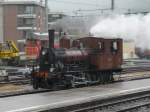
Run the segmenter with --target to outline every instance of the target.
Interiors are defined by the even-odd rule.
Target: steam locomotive
[[[122,39],[107,39],[95,37],[86,37],[78,39],[76,39],[72,41],[68,38],[64,37],[60,39],[59,44],[60,44],[60,48],[54,48],[54,39],[55,31],[53,30],[49,30],[49,47],[47,48],[42,48],[40,53],[39,64],[39,69],[37,70],[33,69],[32,74],[33,87],[34,89],[43,88],[52,88],[50,89],[59,88],[69,88],[76,87],[80,85],[87,85],[96,84],[103,83],[101,84],[113,82],[114,80],[113,76],[117,73],[120,73],[122,70],[121,66],[123,61],[122,56]]]

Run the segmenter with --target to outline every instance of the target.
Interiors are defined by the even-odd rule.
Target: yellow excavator
[[[13,41],[8,41],[0,43],[0,64],[3,65],[17,65],[19,61],[19,50]]]

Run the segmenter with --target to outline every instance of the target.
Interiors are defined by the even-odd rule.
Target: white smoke
[[[90,31],[94,36],[105,37],[123,38],[125,40],[134,40],[136,44],[136,46],[143,48],[150,48],[150,14],[146,14],[148,15],[117,15],[113,17],[106,18],[102,20],[99,21],[96,25],[92,27]]]

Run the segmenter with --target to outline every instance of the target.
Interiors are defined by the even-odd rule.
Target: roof
[[[17,1],[13,0],[15,1],[6,1],[0,2],[0,4],[5,5],[36,5],[44,7],[45,6],[40,3],[41,2],[31,1]]]
[[[84,37],[76,39],[76,40],[89,39],[99,39],[112,40],[117,40],[122,38],[118,38],[108,37],[99,37],[91,36],[87,36],[89,37]]]

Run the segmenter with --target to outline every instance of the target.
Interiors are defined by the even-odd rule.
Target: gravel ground
[[[13,92],[17,92],[29,90],[32,90],[32,86],[30,85],[21,85],[7,84],[0,84],[0,94],[9,93]]]

